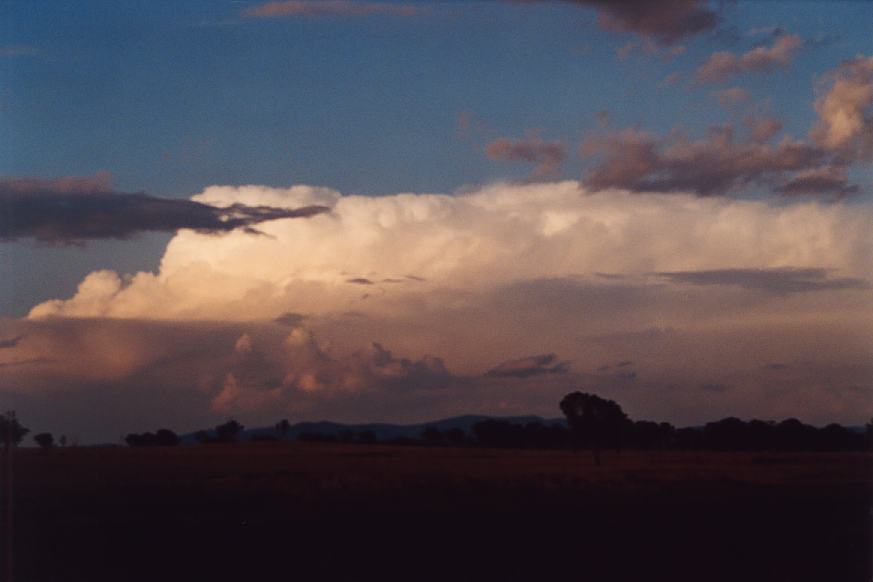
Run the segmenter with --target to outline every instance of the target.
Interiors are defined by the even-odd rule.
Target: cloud
[[[860,190],[858,186],[850,183],[847,176],[845,168],[837,166],[825,166],[820,168],[814,168],[800,172],[785,183],[776,188],[779,193],[790,196],[811,194],[830,193],[840,196],[858,193]]]
[[[854,277],[870,278],[866,253],[873,252],[868,232],[873,226],[870,212],[840,205],[805,203],[781,205],[758,201],[694,199],[686,195],[656,194],[641,197],[622,191],[590,192],[575,181],[551,184],[498,184],[460,195],[404,194],[377,197],[340,195],[331,190],[302,186],[286,189],[248,186],[208,188],[193,200],[209,207],[241,204],[252,207],[295,208],[317,205],[331,206],[332,212],[306,221],[269,220],[258,227],[267,236],[250,236],[238,229],[218,238],[190,230],[179,231],[168,245],[158,273],[138,273],[126,278],[109,271],[96,271],[84,279],[74,297],[44,303],[32,309],[32,317],[51,315],[124,318],[270,320],[288,312],[312,315],[357,311],[367,315],[397,313],[404,299],[428,307],[467,301],[450,295],[456,292],[476,295],[508,285],[608,271],[615,275],[742,267],[764,269],[784,266],[838,269]],[[350,273],[364,273],[369,281],[406,278],[409,273],[424,281],[379,286],[380,292],[360,301],[361,285],[349,284]]]
[[[823,147],[836,151],[840,155],[849,159],[868,160],[873,159],[873,79],[873,57],[860,56],[843,63],[835,70],[825,75],[824,79],[831,82],[829,90],[815,101],[815,107],[820,119],[811,132],[812,139]]]
[[[721,105],[726,107],[750,100],[750,96],[747,90],[739,87],[734,87],[716,91],[714,93],[716,98]]]
[[[110,436],[164,425],[187,430],[210,426],[233,414],[249,426],[273,424],[277,418],[418,421],[457,414],[511,412],[552,415],[562,395],[579,388],[616,398],[636,416],[694,423],[719,415],[701,384],[722,382],[732,387],[718,399],[725,412],[842,420],[873,414],[868,398],[831,387],[862,385],[869,380],[873,300],[865,282],[873,279],[873,215],[866,205],[793,199],[775,201],[610,190],[594,193],[574,181],[538,184],[494,184],[460,194],[343,195],[322,187],[213,186],[194,197],[201,205],[287,208],[324,204],[333,210],[310,220],[274,220],[258,225],[264,237],[233,231],[219,237],[182,229],[169,242],[157,272],[121,274],[101,269],[86,276],[73,296],[37,304],[26,320],[0,320],[0,338],[25,337],[3,353],[3,362],[32,362],[0,367],[0,397],[30,420],[71,435],[74,430]],[[369,298],[361,300],[362,287],[347,282],[360,276],[374,282]],[[631,360],[610,374],[575,372]],[[771,362],[792,362],[792,369],[775,374],[764,367]],[[99,402],[106,418],[94,422],[92,411]],[[535,355],[506,363],[507,354]]]
[[[790,178],[794,173],[820,167],[825,164],[829,154],[820,148],[802,141],[786,138],[774,145],[761,143],[761,137],[767,137],[765,132],[753,127],[751,138],[736,140],[733,125],[712,127],[707,137],[695,140],[677,132],[665,137],[655,136],[639,130],[623,130],[608,134],[588,138],[580,151],[583,157],[596,157],[600,160],[586,174],[586,184],[593,189],[622,188],[639,192],[663,192],[680,191],[693,192],[703,196],[727,194],[751,185],[778,186]],[[765,126],[766,131],[772,131],[776,126]]]
[[[159,198],[142,193],[130,194],[113,192],[109,187],[109,174],[99,174],[92,177],[69,177],[50,180],[38,178],[16,178],[0,180],[0,205],[3,209],[5,218],[0,224],[0,242],[28,238],[44,242],[62,244],[76,243],[96,239],[125,239],[146,231],[172,232],[181,229],[191,229],[203,233],[224,233],[239,229],[252,233],[257,232],[253,226],[266,221],[314,216],[328,211],[328,207],[311,205],[293,209],[277,208],[265,205],[251,206],[239,203],[222,206],[214,206],[190,200]]]
[[[27,56],[34,56],[40,54],[40,49],[27,45],[7,45],[3,46],[0,46],[0,58],[5,57],[9,58]]]
[[[23,338],[23,334],[18,336],[6,339],[0,340],[0,349],[10,349],[16,347]]]
[[[500,138],[489,143],[486,147],[486,153],[490,159],[504,161],[521,161],[535,164],[535,168],[531,173],[531,178],[540,179],[556,175],[565,159],[565,146],[559,141],[546,141],[536,136],[530,136],[525,138],[517,140],[506,138]]]
[[[258,5],[244,10],[242,15],[252,18],[282,18],[328,16],[364,16],[375,15],[412,16],[422,12],[422,7],[407,4],[342,0],[283,0]]]
[[[699,82],[707,83],[724,81],[733,76],[750,72],[765,72],[788,66],[791,62],[795,54],[803,44],[802,38],[795,35],[783,35],[777,37],[771,47],[757,47],[740,55],[727,52],[717,52],[711,55],[707,62],[696,71],[696,77]]]
[[[583,143],[580,153],[583,157],[596,157],[599,161],[587,172],[586,183],[592,189],[622,188],[634,191],[688,191],[703,195],[723,195],[754,185],[766,186],[776,193],[785,195],[820,194],[841,196],[860,192],[860,188],[848,181],[847,172],[853,163],[873,159],[873,57],[857,57],[825,75],[824,79],[831,83],[827,91],[814,103],[820,119],[810,131],[810,140],[784,138],[772,145],[768,143],[783,128],[780,120],[753,116],[745,118],[746,136],[736,140],[736,128],[730,124],[711,127],[707,136],[695,141],[676,128],[666,136],[658,136],[636,129],[627,129],[590,137]]]
[[[751,116],[745,119],[745,123],[749,131],[750,139],[754,142],[759,143],[763,143],[768,141],[781,131],[783,126],[780,120],[773,118],[763,118]]]
[[[305,316],[304,315],[291,312],[286,312],[277,317],[273,321],[277,324],[288,327],[298,327],[302,325],[305,320]]]
[[[864,279],[848,277],[832,278],[829,270],[820,268],[797,269],[799,268],[747,269],[738,268],[697,271],[659,273],[655,275],[676,283],[696,285],[718,285],[737,286],[745,289],[781,295],[817,291],[851,289],[870,289],[870,283]]]
[[[528,377],[548,374],[564,374],[568,373],[569,369],[568,363],[557,361],[557,355],[552,353],[511,360],[502,363],[486,372],[484,376],[499,378],[530,378]]]
[[[26,177],[0,178],[0,186],[3,192],[25,195],[41,192],[48,192],[58,194],[93,194],[108,193],[112,191],[111,183],[112,179],[111,172],[101,171],[91,176],[70,176],[54,178]]]
[[[598,25],[607,30],[634,33],[662,44],[672,44],[684,38],[714,29],[720,20],[717,12],[709,7],[707,0],[668,0],[655,3],[647,0],[625,0],[618,2],[611,0],[563,0],[568,3],[597,9]]]

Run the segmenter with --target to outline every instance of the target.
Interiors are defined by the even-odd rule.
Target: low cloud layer
[[[697,285],[734,285],[747,289],[782,295],[797,293],[842,289],[870,289],[870,283],[864,279],[847,277],[833,277],[827,269],[815,268],[800,269],[796,268],[778,268],[776,269],[732,269],[663,273],[657,273],[658,276],[673,282]]]
[[[28,238],[55,244],[78,243],[95,239],[125,239],[147,231],[172,232],[181,229],[192,229],[201,233],[224,233],[239,229],[255,234],[255,225],[272,220],[309,217],[328,211],[325,206],[308,206],[291,209],[270,207],[266,205],[251,206],[239,203],[218,207],[190,200],[159,198],[142,193],[130,194],[114,192],[110,189],[107,174],[91,177],[70,177],[48,180],[33,178],[14,178],[0,181],[0,207],[3,211],[3,218],[0,222],[0,242]]]

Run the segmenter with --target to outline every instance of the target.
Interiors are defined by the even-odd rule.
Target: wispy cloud
[[[507,138],[499,138],[489,143],[486,147],[486,153],[490,159],[502,161],[518,161],[530,163],[535,165],[531,174],[532,178],[545,178],[555,175],[564,161],[566,155],[564,143],[557,141],[546,141],[535,135],[515,140]]]
[[[37,56],[41,51],[37,47],[26,45],[4,45],[0,47],[0,58],[5,57],[10,57]]]
[[[412,16],[421,13],[425,8],[409,4],[402,4],[345,0],[285,0],[262,4],[243,10],[243,16],[253,18],[284,18],[329,16],[344,17],[377,15]]]
[[[542,375],[551,374],[565,374],[569,372],[569,365],[565,362],[558,361],[557,354],[549,354],[539,355],[506,361],[486,372],[485,376],[489,377],[504,378],[525,378]]]
[[[795,35],[786,35],[777,37],[772,46],[760,46],[740,55],[728,52],[717,52],[711,55],[707,62],[697,70],[696,77],[699,82],[721,82],[733,76],[749,72],[766,72],[789,65],[795,54],[803,44],[802,38]]]

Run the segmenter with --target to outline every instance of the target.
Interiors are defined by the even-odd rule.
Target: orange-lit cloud
[[[776,38],[772,46],[766,46],[758,47],[740,55],[727,52],[718,52],[711,55],[707,62],[696,71],[696,79],[701,82],[720,82],[739,74],[751,72],[765,72],[786,66],[790,64],[795,54],[803,44],[802,38],[795,35],[783,35]]]

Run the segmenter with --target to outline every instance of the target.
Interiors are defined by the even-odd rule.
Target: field
[[[810,454],[631,452],[604,454],[604,465],[596,468],[589,453],[355,445],[262,443],[147,449],[79,448],[19,451],[16,456],[16,579],[24,582],[125,580],[666,580],[871,581],[873,457],[866,454]]]

